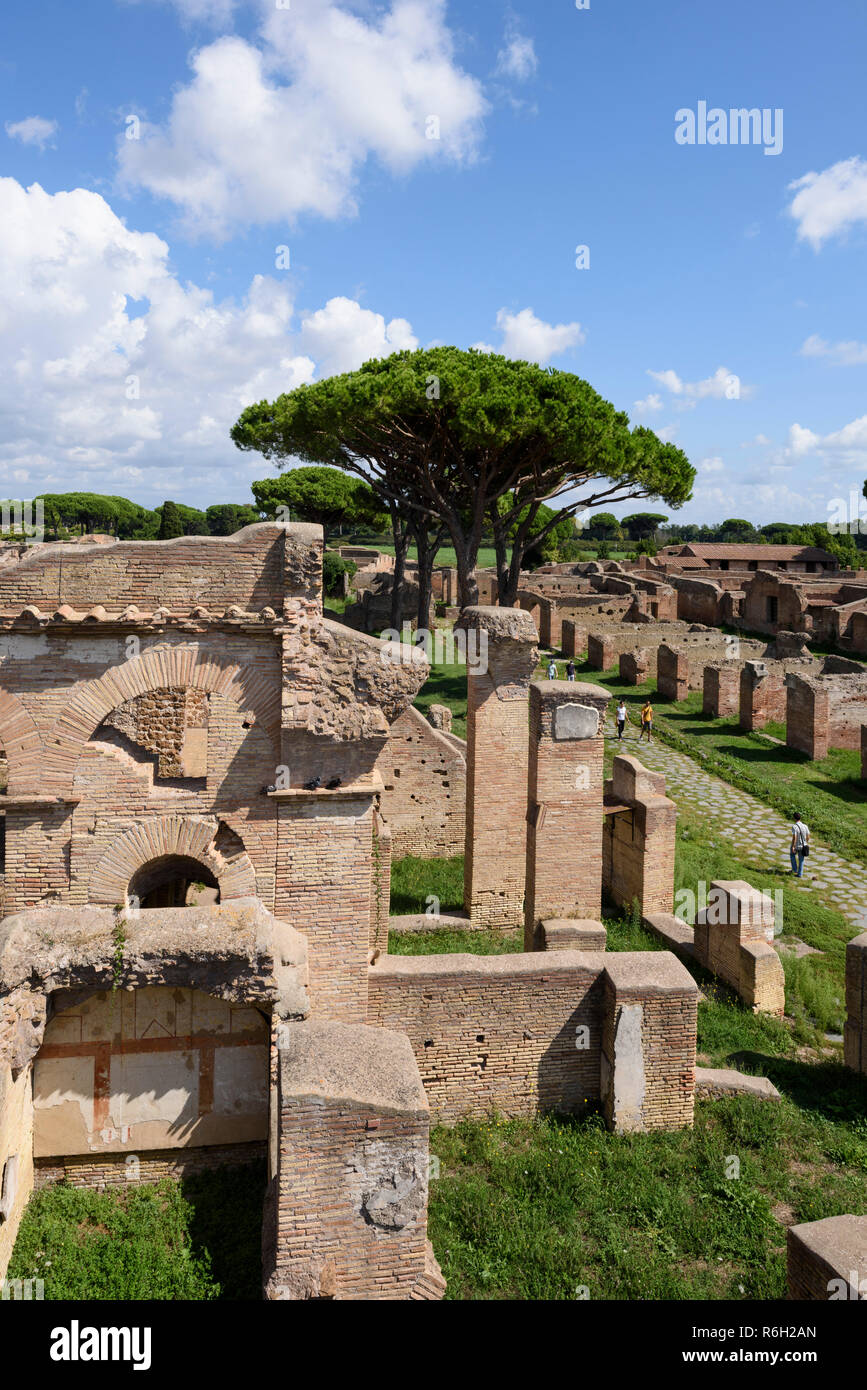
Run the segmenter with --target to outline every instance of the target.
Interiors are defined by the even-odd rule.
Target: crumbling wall
[[[867,672],[860,674],[826,674],[815,676],[802,676],[791,672],[786,679],[786,722],[788,746],[804,753],[812,760],[820,760],[826,757],[832,747],[861,750],[861,727],[867,720]]]
[[[442,1297],[445,1285],[427,1240],[429,1108],[408,1039],[385,1029],[312,1022],[279,1030],[277,1169],[267,1194],[263,1249],[266,1298],[277,1300],[333,1299],[342,1300],[421,1299]]]
[[[867,933],[862,933],[847,945],[846,960],[846,1020],[844,1036],[844,1053],[846,1065],[858,1072],[867,1074]]]
[[[398,856],[415,855],[426,858],[451,857],[464,852],[466,803],[466,756],[456,745],[458,740],[446,738],[432,726],[418,710],[410,706],[391,726],[388,739],[375,764],[385,786],[381,798],[382,813],[390,827],[393,853]]]
[[[785,1003],[785,982],[782,964],[778,954],[771,944],[774,938],[774,901],[742,881],[713,881],[708,898],[708,907],[699,912],[695,925],[694,946],[696,961],[731,986],[752,1010],[782,1017]]]
[[[658,912],[671,913],[673,903],[677,805],[665,796],[665,780],[662,774],[649,772],[636,759],[626,756],[614,756],[612,780],[605,783],[605,831],[603,839],[603,890],[615,903],[628,909],[637,901],[642,918]]]
[[[534,1115],[539,1109],[581,1114],[594,1101],[602,1103],[613,1129],[677,1128],[691,1123],[693,1114],[697,988],[685,968],[669,953],[603,953],[555,950],[542,953],[482,957],[469,955],[381,958],[370,972],[370,1021],[409,1035],[435,1121],[452,1124],[463,1116]],[[624,1005],[632,1009],[628,1039],[618,1030]]]

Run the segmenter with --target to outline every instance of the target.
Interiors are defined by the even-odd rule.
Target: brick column
[[[786,718],[783,706],[785,698],[782,678],[772,673],[763,661],[746,661],[741,671],[739,693],[739,725],[742,730],[749,731],[763,727],[772,720]]]
[[[689,669],[687,655],[683,652],[664,644],[659,647],[657,657],[657,690],[660,697],[674,701],[684,701],[689,693]]]
[[[812,678],[789,673],[785,680],[787,701],[786,708],[786,740],[788,746],[804,753],[812,760],[821,760],[828,755],[830,743],[830,728],[829,691],[827,686]]]
[[[601,687],[569,681],[531,683],[527,810],[525,950],[536,950],[538,929],[543,919],[598,919],[601,912],[603,808],[603,716],[611,695]]]
[[[424,1299],[442,1297],[445,1285],[427,1240],[429,1109],[409,1039],[383,1028],[312,1022],[279,1029],[277,1170],[267,1192],[263,1246],[267,1298],[279,1300],[333,1299],[340,1300]]]
[[[538,660],[538,636],[531,616],[522,610],[479,606],[465,609],[461,620],[468,633],[468,651],[474,645],[480,661],[475,665],[468,661],[467,775],[464,904],[473,926],[511,929],[522,921],[526,859],[527,731],[529,682]]]
[[[610,953],[605,956],[602,1030],[601,1087],[604,1114],[609,1128],[618,1133],[636,1132],[692,1126],[694,1114],[698,989],[687,969],[670,952]]]
[[[704,668],[703,679],[703,715],[715,718],[723,718],[739,713],[739,671],[737,665],[709,665]]]
[[[612,668],[615,663],[615,649],[613,640],[609,636],[590,633],[587,640],[587,663],[591,669],[605,671]]]

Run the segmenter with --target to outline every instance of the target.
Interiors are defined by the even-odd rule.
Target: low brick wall
[[[382,957],[370,971],[368,1021],[409,1035],[435,1121],[450,1124],[464,1116],[535,1115],[540,1109],[579,1114],[594,1103],[602,1103],[612,1128],[674,1128],[692,1122],[697,988],[685,968],[669,953],[587,953],[559,950],[513,956]],[[637,1009],[631,1047],[618,1035],[620,1011],[624,1002]]]
[[[779,955],[771,944],[774,934],[774,901],[742,881],[713,881],[708,897],[709,907],[699,912],[695,926],[694,947],[697,961],[732,987],[754,1013],[765,1012],[782,1018],[785,1004],[785,978]]]
[[[790,1227],[787,1232],[787,1271],[790,1300],[827,1301],[867,1301],[867,1217],[846,1214]]]
[[[34,1187],[39,1190],[62,1181],[76,1187],[101,1190],[106,1187],[124,1187],[130,1184],[153,1184],[167,1177],[179,1180],[200,1173],[264,1162],[266,1155],[266,1141],[255,1141],[249,1143],[148,1151],[140,1154],[104,1153],[35,1160]]]

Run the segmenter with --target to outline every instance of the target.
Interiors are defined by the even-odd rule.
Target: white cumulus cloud
[[[41,151],[52,140],[59,127],[56,121],[37,116],[31,116],[16,122],[5,122],[5,129],[8,136],[25,144],[36,145]]]
[[[27,190],[12,178],[0,178],[0,414],[5,422],[0,449],[0,470],[28,498],[40,491],[89,490],[124,494],[152,505],[168,495],[197,504],[218,500],[249,500],[248,479],[269,474],[270,466],[257,455],[239,454],[229,439],[229,429],[246,404],[274,396],[331,371],[355,368],[369,357],[417,345],[411,327],[403,318],[390,321],[348,299],[337,298],[297,319],[290,285],[282,278],[255,275],[241,298],[217,300],[209,290],[177,279],[169,265],[169,246],[159,236],[128,229],[99,194],[82,189],[50,195],[36,184]]]
[[[867,161],[856,156],[836,163],[822,172],[811,171],[788,186],[794,193],[788,211],[797,224],[798,239],[808,241],[817,252],[827,240],[844,234],[857,224],[867,222]]]
[[[837,365],[867,365],[867,344],[852,340],[831,343],[816,335],[812,335],[805,340],[800,350],[800,354],[807,357],[819,357],[828,359]]]
[[[445,0],[392,0],[390,8],[366,19],[329,0],[294,0],[290,11],[263,4],[257,42],[226,35],[192,54],[192,80],[176,92],[165,125],[142,122],[139,139],[120,138],[119,169],[123,187],[143,187],[178,206],[187,232],[222,238],[247,225],[282,222],[292,225],[299,216],[311,214],[331,219],[355,214],[358,175],[365,161],[373,157],[394,174],[406,174],[426,161],[467,162],[476,156],[486,104],[479,83],[455,64],[453,38],[445,22]]]
[[[481,342],[473,345],[481,351],[499,353],[509,358],[536,362],[544,366],[555,356],[574,346],[584,343],[586,336],[579,323],[554,325],[541,320],[530,307],[514,313],[504,308],[497,313],[496,324],[501,333],[501,344],[495,347]]]
[[[683,380],[672,368],[659,372],[648,369],[648,375],[667,391],[679,399],[679,409],[691,409],[698,401],[706,399],[739,399],[752,394],[754,388],[744,385],[737,375],[724,366],[719,366],[711,377],[694,382]]]
[[[533,39],[520,32],[515,16],[510,16],[506,29],[504,44],[498,55],[496,70],[497,75],[504,76],[520,82],[527,81],[535,75],[538,69],[538,60]]]

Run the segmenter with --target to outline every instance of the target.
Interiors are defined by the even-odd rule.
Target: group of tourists
[[[639,726],[639,743],[645,738],[648,743],[652,743],[653,719],[653,709],[649,696],[642,706],[638,722]],[[615,717],[617,732],[618,742],[622,742],[627,722],[632,722],[629,718],[625,702],[621,696],[618,702]]]

